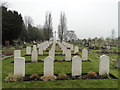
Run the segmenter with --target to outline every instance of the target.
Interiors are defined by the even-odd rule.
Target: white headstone
[[[82,51],[82,60],[88,60],[88,50],[84,48]]]
[[[109,76],[109,57],[105,55],[101,55],[103,56],[100,56],[99,67],[99,75],[108,74]]]
[[[14,75],[19,75],[24,77],[25,75],[25,58],[23,57],[18,57],[14,59]]]
[[[14,50],[14,58],[19,57],[21,57],[21,50]]]
[[[39,55],[43,55],[43,49],[41,48],[39,48]]]
[[[33,50],[37,50],[36,45],[33,45]]]
[[[31,47],[26,47],[26,53],[27,55],[31,55]]]
[[[68,49],[65,54],[65,61],[71,61],[71,51],[72,50]]]
[[[53,58],[53,60],[55,56],[55,52],[52,48],[50,51],[49,49],[49,56]]]
[[[77,46],[75,46],[74,51],[74,53],[79,52],[79,47]]]
[[[107,49],[110,49],[110,46],[107,46]]]
[[[31,58],[32,60],[32,62],[37,62],[38,61],[38,57],[37,50],[33,49]]]
[[[51,57],[49,56],[45,58],[44,61],[44,76],[51,75],[55,74],[54,73],[54,59]]]
[[[72,76],[77,76],[82,74],[82,59],[78,56],[74,56],[72,59]]]

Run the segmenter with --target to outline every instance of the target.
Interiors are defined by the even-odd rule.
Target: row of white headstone
[[[24,78],[25,74],[25,58],[23,57],[21,57],[21,50],[14,50],[14,75],[22,75]],[[33,45],[33,49],[32,54],[31,58],[32,62],[37,62],[38,60],[37,49],[36,45]],[[39,45],[43,46],[45,47],[42,47],[44,51],[52,42],[49,42],[47,41],[43,43],[38,45],[38,48],[41,46]],[[27,54],[31,55],[31,47],[27,47],[26,50],[26,54]]]
[[[67,48],[68,47],[64,46],[65,45],[71,46],[71,45],[65,42],[64,41],[64,45],[63,44],[59,42],[58,43],[58,44],[62,50],[63,51],[63,55],[65,55],[65,60],[67,61],[71,61],[71,49],[67,49]],[[82,60],[88,60],[88,50],[84,48],[82,51]],[[75,46],[74,51],[74,53],[79,52],[79,47],[77,46]],[[72,48],[74,47],[73,45]]]
[[[35,45],[33,45],[33,50],[35,50],[36,51],[38,47],[39,51],[39,55],[43,55],[43,50],[46,50],[47,46],[48,48],[51,43],[52,45],[52,42],[49,42],[47,41],[40,44],[37,44],[37,46]],[[31,55],[31,47],[27,46],[29,47],[26,47],[26,55]]]
[[[14,75],[20,75],[24,77],[25,75],[25,58],[23,57],[17,57],[16,59],[15,57],[14,68]],[[78,56],[74,56],[72,59],[72,76],[78,76],[82,74],[82,59]],[[109,76],[109,57],[105,55],[101,55],[103,56],[100,56],[99,67],[99,75],[108,74]],[[50,75],[54,75],[54,58],[53,58],[49,56],[45,58],[44,61],[44,76]]]

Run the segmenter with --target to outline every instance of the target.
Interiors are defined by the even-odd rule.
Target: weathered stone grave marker
[[[74,56],[72,59],[72,76],[77,76],[82,74],[82,59],[78,56]]]
[[[88,60],[88,50],[84,48],[82,51],[82,60]]]
[[[37,62],[38,61],[38,57],[37,50],[33,49],[31,58],[32,60],[32,62]]]
[[[23,57],[16,57],[14,60],[14,75],[18,75],[24,77],[25,75],[25,58]]]
[[[100,56],[99,67],[99,75],[108,74],[109,76],[109,57],[104,54],[105,55]]]
[[[54,59],[51,57],[49,56],[45,58],[44,61],[44,76],[51,75],[55,74],[54,73]]]

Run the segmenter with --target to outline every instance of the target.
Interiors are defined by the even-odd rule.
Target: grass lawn
[[[66,80],[48,81],[31,81],[13,82],[4,82],[4,80],[8,75],[10,73],[14,74],[14,63],[10,63],[15,60],[14,59],[13,57],[2,61],[2,88],[118,88],[118,79],[92,79],[82,80],[83,79],[76,80]],[[103,54],[98,54],[94,52],[96,50],[89,50],[89,55],[88,57],[91,62],[82,62],[82,73],[86,73],[90,71],[93,71],[97,73],[99,72],[99,57]],[[40,62],[36,63],[26,63],[25,66],[25,73],[26,75],[31,74],[43,74],[43,68],[44,63],[43,62]],[[72,71],[72,62],[54,62],[54,72],[55,74],[64,73],[71,73]],[[118,69],[112,67],[115,63],[116,58],[117,60],[118,55],[116,54],[107,54],[110,58],[110,73],[118,78]],[[23,56],[25,57],[25,60],[31,60],[31,56],[25,56],[24,55],[25,55],[26,52],[25,49],[23,49],[21,50],[21,54],[22,58]],[[62,56],[55,56],[56,61],[57,60],[59,59],[63,59],[66,57]],[[43,59],[48,56],[38,56],[39,60]],[[62,54],[62,52],[56,52],[56,54]],[[44,54],[48,54],[50,52],[44,52]],[[80,50],[80,58],[82,53]],[[115,47],[114,49],[116,49]],[[81,47],[80,48],[81,50]],[[72,56],[73,58],[73,55]]]

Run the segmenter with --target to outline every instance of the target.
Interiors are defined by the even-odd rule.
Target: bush
[[[40,77],[36,74],[32,74],[30,77],[31,80],[35,80],[39,78]]]
[[[89,78],[95,78],[97,75],[95,72],[91,71],[90,72],[89,71],[87,75],[88,77]]]
[[[67,79],[67,75],[65,73],[61,73],[58,75],[58,79],[64,80]]]
[[[10,74],[5,78],[5,82],[12,82],[23,81],[23,77],[20,75],[14,75]]]
[[[46,76],[42,76],[40,79],[44,81],[52,81],[57,79],[58,78],[54,75],[50,75]]]

